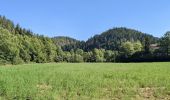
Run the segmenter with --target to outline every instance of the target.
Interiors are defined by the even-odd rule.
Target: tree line
[[[61,62],[131,62],[154,61],[170,61],[170,32],[168,32],[161,38],[156,38],[150,35],[129,29],[123,28],[116,28],[103,33],[101,35],[97,35],[85,42],[83,41],[77,41],[75,40],[67,41],[71,38],[63,38],[59,40],[61,42],[56,43],[56,38],[51,38],[36,34],[31,31],[21,27],[19,24],[15,25],[11,20],[9,20],[3,16],[0,16],[0,64],[15,64],[35,62],[36,63]]]

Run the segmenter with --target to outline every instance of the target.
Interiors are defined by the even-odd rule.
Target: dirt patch
[[[149,87],[145,87],[147,88],[140,88],[138,91],[140,96],[146,98],[154,98],[154,89]]]
[[[142,99],[147,100],[170,100],[170,96],[168,95],[157,97],[155,94],[155,93],[158,89],[159,91],[167,89],[164,87],[154,87],[156,88],[152,87],[146,87],[144,88],[139,88],[138,91],[139,95],[136,96],[136,98],[140,99],[144,100]]]

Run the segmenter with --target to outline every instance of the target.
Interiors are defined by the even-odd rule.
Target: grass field
[[[81,63],[79,64],[61,63],[58,64],[53,63],[49,64],[33,64],[10,66],[11,65],[5,66],[0,66],[0,100],[43,100],[108,100],[113,99],[117,100],[121,99],[126,100],[130,99],[138,100],[155,99],[170,100],[170,63],[123,63],[125,64],[119,63],[113,64],[109,63],[107,64],[101,63],[95,64]]]

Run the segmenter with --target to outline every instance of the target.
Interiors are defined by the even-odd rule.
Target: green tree
[[[131,56],[134,52],[134,48],[132,43],[130,42],[126,42],[122,43],[122,44],[121,48],[122,46],[122,51],[126,57]]]
[[[165,36],[161,38],[160,43],[160,48],[161,50],[159,51],[162,51],[163,55],[168,56],[170,56],[170,32],[168,32],[164,35]]]
[[[32,37],[30,42],[31,42],[32,47],[31,48],[31,53],[30,51],[31,55],[30,53],[31,58],[31,62],[32,61],[39,63],[43,63],[46,62],[46,54],[43,52],[45,47],[44,46],[41,40],[35,37]]]
[[[21,58],[24,62],[29,63],[31,59],[30,53],[31,51],[30,52],[31,47],[30,38],[27,36],[22,36],[18,35],[19,43],[19,54]]]
[[[106,59],[106,62],[115,62],[116,58],[116,52],[110,50],[106,50],[104,54],[104,58]]]
[[[79,62],[84,62],[83,58],[84,57],[78,54],[74,54],[74,62],[81,63]]]
[[[44,49],[43,50],[46,55],[46,58],[47,62],[53,62],[56,55],[56,46],[52,41],[52,40],[46,37],[40,37],[43,39],[41,39],[43,43],[44,47]]]
[[[56,46],[56,53],[55,62],[63,62],[64,60],[64,53],[60,46]]]
[[[144,50],[145,48],[145,53],[148,54],[150,53],[150,47],[151,41],[150,43],[149,37],[145,37],[144,43],[145,41]]]
[[[142,51],[143,46],[142,45],[140,41],[138,41],[134,43],[133,42],[134,52],[138,52]]]
[[[82,49],[76,49],[75,53],[80,55],[83,56],[84,52]]]
[[[70,52],[65,52],[64,54],[63,61],[70,62],[71,62],[71,56],[72,56]]]
[[[0,57],[1,63],[9,63],[16,64],[20,63],[21,60],[19,56],[19,52],[18,45],[17,46],[18,42],[18,38],[15,36],[11,34],[10,33],[8,30],[0,28]]]
[[[93,54],[90,50],[90,52],[85,52],[83,56],[84,60],[84,62],[94,62],[94,59]]]
[[[106,51],[103,49],[94,49],[93,52],[94,61],[97,62],[104,62],[105,61],[104,57],[104,53]]]

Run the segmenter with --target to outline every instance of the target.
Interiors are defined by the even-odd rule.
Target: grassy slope
[[[62,63],[60,64],[32,64],[24,65],[8,66],[4,66],[0,67],[0,99],[31,99],[38,100],[42,99],[47,100],[75,99],[79,100],[100,99],[126,99],[130,98],[139,99],[165,99],[170,98],[170,63],[143,63],[137,64],[133,63],[125,64],[89,64],[85,63],[79,64],[74,64]]]

